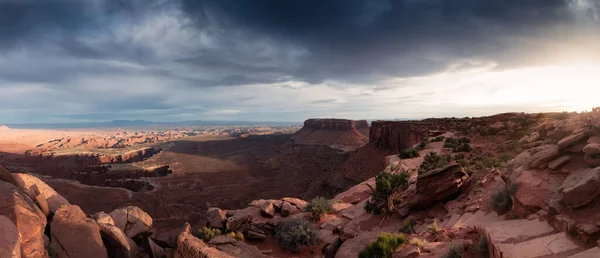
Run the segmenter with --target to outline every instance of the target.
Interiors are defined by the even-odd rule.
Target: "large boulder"
[[[589,165],[593,167],[600,166],[600,155],[598,154],[586,154],[584,158],[584,161]]]
[[[268,201],[263,204],[260,209],[261,215],[267,217],[273,217],[275,214],[275,206],[272,204],[273,203]]]
[[[552,194],[556,192],[564,179],[564,176],[556,173],[544,173],[537,170],[524,170],[516,181],[517,185],[517,191],[515,195],[517,202],[529,210],[534,211],[547,206],[550,200]]]
[[[455,194],[462,188],[469,177],[468,175],[459,164],[452,164],[443,168],[427,172],[418,176],[416,186],[416,196],[411,204],[411,208],[420,209],[428,208],[431,205],[439,201],[442,201]]]
[[[124,234],[122,230],[115,226],[111,224],[103,223],[98,223],[98,224],[103,242],[105,244],[109,257],[122,258],[132,258],[137,257],[138,253],[138,248],[136,244],[129,238]]]
[[[186,232],[182,232],[178,237],[177,244],[177,248],[175,249],[174,258],[233,258],[232,256],[210,247],[201,240]]]
[[[78,205],[64,205],[59,208],[55,214],[50,226],[51,230],[51,241],[57,248],[58,257],[74,257],[97,258],[107,258],[108,254],[101,237],[99,225],[92,219],[88,218]]]
[[[559,149],[563,149],[572,145],[573,145],[579,141],[583,140],[585,138],[589,135],[587,132],[584,131],[582,132],[575,133],[563,138],[562,139],[558,141],[557,145]]]
[[[240,227],[248,222],[252,221],[253,217],[252,215],[242,210],[240,210],[233,214],[231,217],[227,218],[226,223],[225,221],[226,226],[226,230],[229,231],[233,232],[237,231]]]
[[[23,258],[34,257],[43,257],[45,252],[44,247],[43,234],[47,223],[45,214],[40,210],[34,201],[14,185],[0,180],[0,214],[9,218],[17,227],[18,231],[21,236],[21,255]]]
[[[583,149],[582,151],[586,154],[600,154],[600,144],[596,143],[588,143]]]
[[[151,231],[152,224],[153,222],[151,217],[145,212],[139,208],[134,206],[128,206],[128,207],[116,209],[109,214],[114,220],[114,225],[121,229],[125,233],[127,237],[132,238],[140,234],[147,233]]]
[[[0,215],[0,257],[13,258],[21,258],[21,249],[20,242],[21,240],[20,235],[16,226],[7,216]]]
[[[560,151],[558,146],[556,145],[545,145],[540,147],[539,147],[538,151],[534,154],[532,156],[529,162],[529,167],[532,168],[537,168],[560,156]]]
[[[297,198],[287,197],[285,197],[280,200],[287,202],[295,206],[303,212],[308,204],[307,202],[301,199]]]
[[[97,213],[92,216],[97,223],[102,223],[109,224],[114,226],[114,221],[111,216],[102,211]]]
[[[64,197],[59,194],[51,187],[38,178],[32,175],[15,173],[13,176],[18,185],[25,191],[30,198],[36,200],[40,194],[42,199],[46,202],[51,213],[55,213],[62,205],[71,205]],[[37,202],[42,206],[41,201]]]
[[[561,195],[559,201],[564,204],[573,208],[578,208],[586,205],[594,200],[600,193],[600,167],[590,169],[582,170],[574,173],[568,176],[563,183],[559,191]]]
[[[164,247],[170,247],[175,248],[177,245],[177,239],[180,234],[184,232],[191,234],[191,227],[189,223],[185,222],[185,223],[178,227],[177,228],[169,229],[158,230],[153,236],[154,241],[155,241],[160,245]]]
[[[215,207],[210,207],[212,208],[209,208],[206,214],[208,227],[215,228],[219,228],[219,229],[223,227],[223,224],[226,219],[226,212],[220,209]]]

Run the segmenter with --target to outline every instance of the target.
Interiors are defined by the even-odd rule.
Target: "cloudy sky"
[[[213,120],[298,121],[311,117],[326,117],[380,119],[486,115],[511,111],[532,112],[566,110],[588,110],[600,102],[600,1],[588,0],[207,0],[0,0],[0,123],[53,123],[106,121],[116,119],[142,119],[156,121]]]

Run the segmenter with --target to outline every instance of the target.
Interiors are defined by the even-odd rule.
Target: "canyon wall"
[[[355,124],[355,120],[337,119],[307,119],[304,123],[303,128],[312,129],[339,130],[343,131],[356,130]]]
[[[410,147],[418,143],[424,139],[425,133],[419,121],[373,121],[371,125],[369,137],[369,142],[376,147],[384,149],[398,152]]]

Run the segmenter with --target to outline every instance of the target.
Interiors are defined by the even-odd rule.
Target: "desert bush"
[[[444,148],[448,148],[452,149],[453,152],[468,152],[472,150],[472,148],[470,144],[470,139],[466,137],[461,137],[463,138],[446,138],[444,145]]]
[[[467,162],[469,161],[462,159],[464,160],[459,160],[456,162],[460,165],[462,166],[460,167],[467,167],[469,163]]]
[[[431,142],[440,142],[444,140],[445,138],[446,137],[439,135],[441,136],[438,136],[432,139]]]
[[[222,234],[221,230],[217,229],[212,229],[207,227],[203,227],[200,232],[200,236],[199,237],[203,239],[206,242],[210,241],[213,238]]]
[[[310,227],[310,223],[306,220],[300,219],[292,219],[288,220],[285,220],[280,223],[276,230],[275,239],[277,244],[284,250],[292,252],[298,252],[302,251],[303,247],[307,245],[313,245],[318,243],[319,239],[319,232]]]
[[[429,142],[426,140],[422,140],[424,141],[421,141],[417,147],[419,150],[423,150]]]
[[[414,237],[409,240],[409,242],[410,244],[418,247],[422,250],[427,244],[428,242],[427,240],[416,237]]]
[[[244,235],[240,232],[231,232],[226,235],[228,236],[235,239],[239,241],[244,241]]]
[[[411,148],[407,148],[400,152],[398,155],[400,158],[405,159],[417,157],[419,156],[419,153],[417,149]]]
[[[399,232],[410,234],[411,233],[416,233],[416,230],[414,229],[415,223],[413,220],[409,219],[406,219],[402,221],[400,225]]]
[[[459,153],[457,154],[456,154],[453,156],[453,160],[457,161],[462,160],[466,159],[465,158],[465,154],[463,153]]]
[[[306,212],[311,212],[312,214],[312,218],[316,221],[320,220],[322,216],[322,215],[327,214],[333,213],[334,212],[333,205],[333,201],[327,199],[323,197],[316,197],[311,200],[308,204],[305,209]]]
[[[463,246],[459,244],[457,244],[449,247],[448,251],[441,257],[444,258],[462,258]]]
[[[436,219],[434,219],[433,223],[428,226],[427,229],[432,235],[436,235],[437,234],[439,230],[439,226]]]
[[[499,214],[504,214],[509,211],[512,207],[513,203],[511,197],[516,194],[517,188],[517,184],[513,183],[509,183],[508,185],[502,188],[497,189],[493,190],[491,197],[490,204],[494,210]]]
[[[377,214],[386,213],[392,210],[394,205],[393,200],[393,195],[398,189],[405,188],[408,186],[410,176],[407,172],[403,172],[399,174],[390,173],[386,172],[381,172],[376,177],[376,186],[374,190],[370,185],[366,184],[372,189],[373,193],[370,200],[366,204],[364,208],[367,212]]]
[[[429,152],[424,158],[424,162],[420,165],[419,169],[418,174],[422,174],[430,171],[435,169],[442,168],[448,165],[449,162],[446,156],[438,155],[438,154],[434,152]]]
[[[467,143],[463,143],[453,148],[452,152],[470,152],[472,149],[471,145]]]
[[[384,232],[378,236],[377,240],[369,245],[359,253],[359,258],[387,258],[391,256],[398,246],[406,242],[405,236],[402,233],[392,234]]]
[[[485,235],[481,235],[479,238],[479,240],[477,246],[477,252],[481,258],[488,258],[489,256],[489,251],[488,240],[486,236]]]

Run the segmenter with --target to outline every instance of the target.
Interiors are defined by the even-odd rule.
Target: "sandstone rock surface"
[[[14,173],[13,176],[15,180],[19,185],[27,194],[30,198],[35,200],[37,196],[41,194],[46,201],[51,212],[54,213],[63,205],[71,205],[64,197],[59,194],[52,188],[45,183],[37,177],[31,175],[25,174]]]
[[[137,257],[138,253],[138,249],[136,244],[124,234],[122,230],[115,226],[111,224],[103,223],[98,223],[102,240],[106,247],[109,257],[132,258]]]
[[[128,206],[128,207],[116,209],[109,214],[113,219],[115,224],[114,225],[121,229],[129,238],[133,238],[137,235],[150,232],[152,225],[152,218],[145,212],[139,208],[134,206]]]
[[[0,257],[13,258],[21,258],[21,249],[20,242],[21,240],[20,235],[16,226],[7,216],[0,215]]]
[[[543,165],[556,158],[560,155],[560,151],[558,146],[556,145],[545,145],[540,147],[539,151],[532,155],[532,156],[529,162],[529,167],[532,168],[537,168]]]
[[[435,170],[422,174],[417,177],[416,190],[416,196],[411,204],[411,208],[424,209],[437,202],[447,198],[458,192],[465,183],[469,177],[459,164],[453,164],[443,168]]]
[[[174,258],[233,258],[232,256],[210,247],[201,240],[188,233],[183,232],[178,238],[177,247],[175,250]]]
[[[208,209],[207,214],[207,225],[212,228],[220,228],[224,225],[223,224],[226,219],[226,212],[220,209],[215,207],[212,207]]]
[[[107,258],[108,255],[101,237],[98,224],[92,219],[88,218],[78,206],[72,205],[65,205],[60,207],[54,216],[50,226],[52,243],[57,247],[57,251],[58,257],[74,257],[97,258]]]
[[[46,216],[31,199],[14,185],[0,180],[0,215],[6,216],[16,225],[21,237],[21,256],[25,258],[31,257],[34,258],[43,256],[44,252],[44,246],[43,235],[46,224]]]
[[[586,205],[596,198],[600,193],[600,167],[589,169],[576,172],[568,176],[565,180],[560,190],[561,196],[559,200],[560,202],[573,208],[578,208]]]

